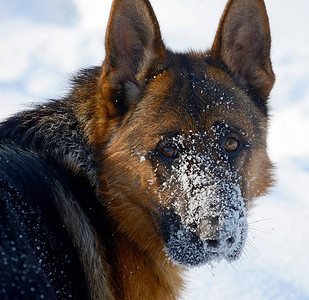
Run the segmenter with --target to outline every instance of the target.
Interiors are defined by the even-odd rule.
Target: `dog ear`
[[[269,23],[265,5],[263,0],[229,0],[222,17],[217,32],[210,54],[212,58],[223,61],[228,67],[232,73],[241,83],[246,85],[253,89],[256,94],[263,100],[266,101],[274,83],[275,79],[270,58],[270,51],[271,41]]]
[[[125,85],[135,87],[145,84],[144,82],[150,67],[161,61],[165,61],[166,57],[165,47],[162,41],[158,22],[151,6],[148,0],[136,0],[132,1],[122,0],[115,0],[113,3],[110,16],[105,40],[106,56],[103,66],[103,70],[101,78],[105,79],[110,87],[118,90]]]

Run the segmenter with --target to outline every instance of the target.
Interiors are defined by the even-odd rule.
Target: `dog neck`
[[[170,261],[167,260],[165,251],[160,251],[156,257],[142,252],[136,244],[132,242],[121,233],[117,232],[114,236],[114,247],[111,260],[113,265],[111,277],[114,287],[115,299],[178,299],[184,286],[181,276],[183,272],[183,269],[175,265]]]

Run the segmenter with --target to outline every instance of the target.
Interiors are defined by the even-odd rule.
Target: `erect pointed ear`
[[[141,81],[144,81],[146,74],[152,66],[166,60],[166,52],[165,47],[162,41],[158,22],[151,6],[148,0],[114,0],[111,11],[106,36],[105,46],[106,48],[106,56],[103,67],[103,76],[108,77],[108,84],[114,88],[120,85],[133,83],[139,86]]]
[[[275,79],[270,58],[270,51],[271,41],[269,23],[265,5],[263,0],[229,0],[220,22],[212,49],[210,54],[212,58],[223,61],[228,67],[236,78],[254,90],[254,91],[262,100],[266,101],[274,83]]]

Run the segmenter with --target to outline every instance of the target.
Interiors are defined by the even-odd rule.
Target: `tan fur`
[[[168,63],[170,55],[162,42],[158,24],[148,0],[114,0],[106,36],[106,57],[100,78],[96,78],[98,85],[96,92],[83,104],[79,107],[79,117],[85,121],[84,129],[90,145],[95,149],[98,173],[98,193],[107,207],[113,234],[109,243],[109,255],[113,256],[108,276],[114,299],[177,299],[184,286],[181,276],[183,270],[167,259],[164,249],[165,245],[158,222],[160,218],[159,205],[169,205],[169,195],[158,200],[159,181],[150,162],[144,159],[161,139],[160,134],[173,129],[179,129],[187,135],[192,130],[198,130],[201,123],[209,132],[213,123],[219,120],[223,120],[237,127],[246,129],[247,137],[255,150],[239,158],[237,167],[243,180],[242,193],[247,202],[264,193],[271,184],[271,165],[266,152],[267,117],[263,113],[254,103],[243,87],[245,83],[250,85],[265,103],[274,82],[274,76],[269,58],[270,50],[270,38],[268,21],[264,3],[260,0],[229,0],[222,18],[211,51],[197,54],[191,52],[186,56],[196,74],[205,74],[214,82],[224,86],[236,99],[230,108],[223,103],[201,116],[200,124],[195,125],[191,118],[174,108],[164,107],[166,100],[179,79],[179,70],[173,68],[159,69]],[[128,110],[123,113],[119,112],[118,101],[122,99],[119,93],[124,84],[127,95],[123,106]],[[229,74],[222,69],[205,63],[210,58],[225,64],[229,69]],[[181,88],[185,89],[190,77],[184,79],[185,84],[179,88],[180,92],[179,101],[184,103],[188,96],[181,94]],[[253,45],[256,39],[260,40],[263,47],[257,50]],[[252,33],[257,24],[263,24],[258,33]],[[180,58],[175,57],[173,62],[181,64]],[[159,165],[157,173],[164,173]],[[248,119],[248,114],[255,116]]]

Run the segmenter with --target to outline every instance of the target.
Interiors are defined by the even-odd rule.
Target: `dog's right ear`
[[[166,51],[162,40],[158,22],[151,6],[148,0],[114,0],[111,11],[107,30],[105,43],[106,53],[101,80],[101,87],[103,92],[107,90],[113,90],[113,94],[120,91],[125,86],[141,87],[145,84],[145,80],[150,67],[157,64],[158,65],[166,60]],[[110,99],[111,93],[109,92],[109,98]]]

